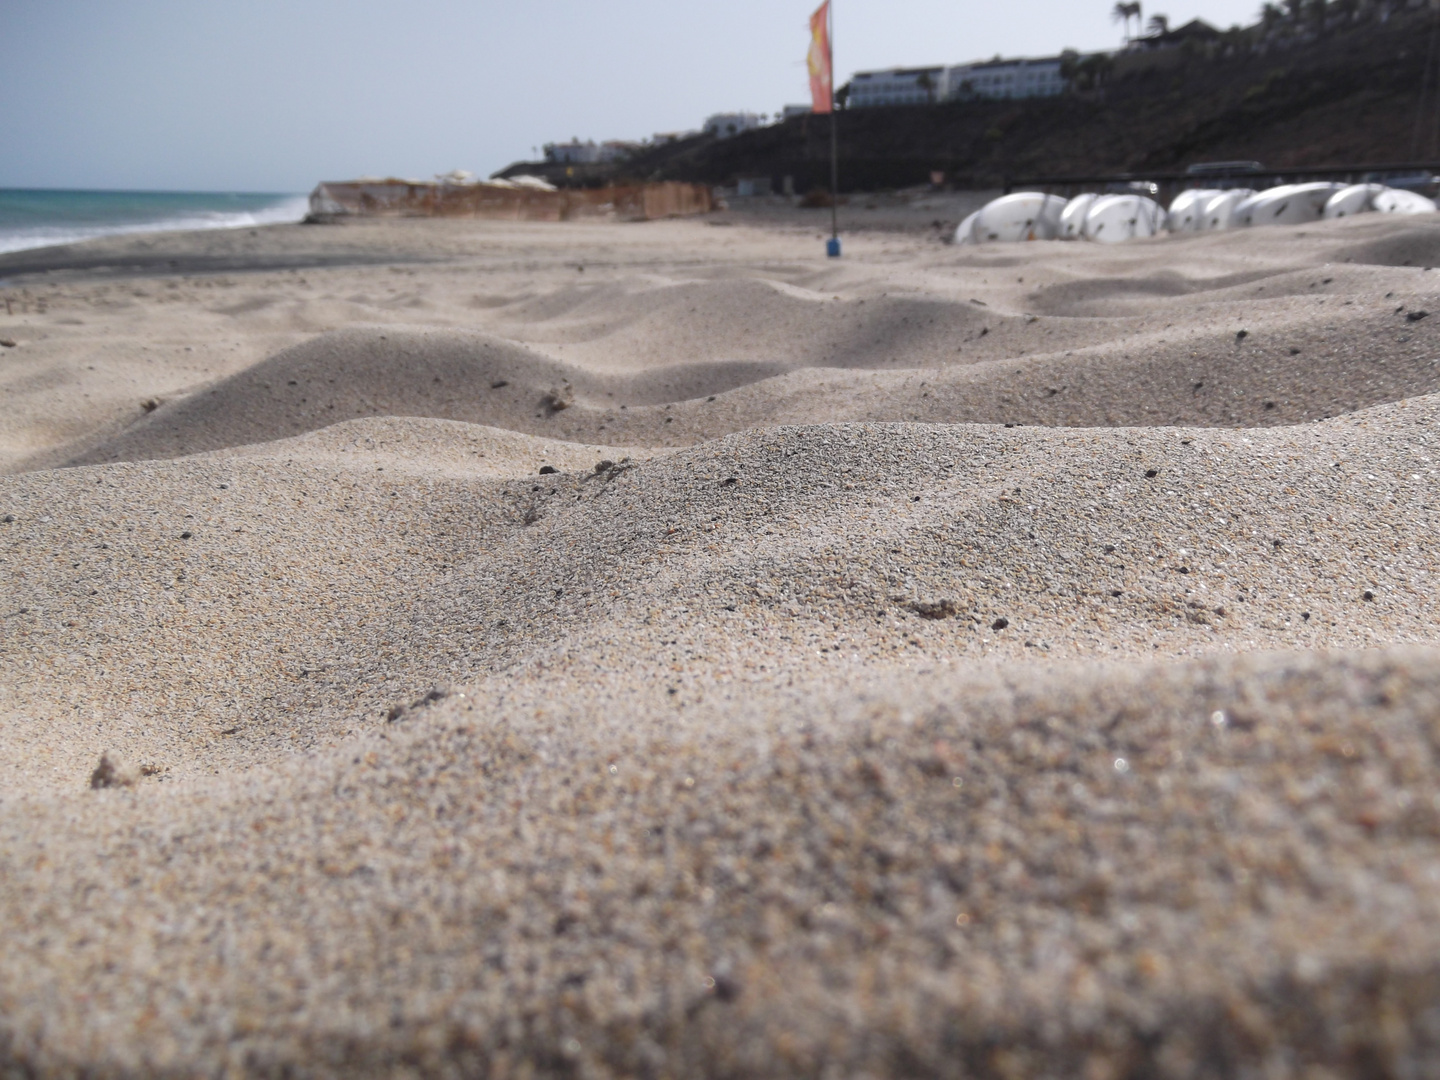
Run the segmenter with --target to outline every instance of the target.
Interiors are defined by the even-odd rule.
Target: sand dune
[[[538,408],[542,395],[569,382],[573,370],[488,335],[400,330],[338,331],[298,345],[207,388],[155,409],[124,432],[71,459],[72,464],[175,457],[257,441],[284,438],[364,416],[423,416],[481,423],[503,421]]]
[[[1076,280],[1038,289],[1027,296],[1037,314],[1005,314],[973,301],[802,298],[766,282],[637,287],[634,283],[504,306],[501,325],[529,344],[487,332],[394,325],[359,327],[318,335],[208,386],[168,400],[120,431],[109,428],[27,459],[20,467],[171,457],[299,434],[356,417],[397,415],[451,419],[571,440],[675,446],[763,425],[847,421],[983,422],[1073,427],[1155,425],[1266,426],[1318,419],[1440,390],[1440,367],[1432,344],[1440,323],[1412,318],[1428,310],[1401,302],[1364,273],[1335,270],[1221,281],[1185,279],[1173,271],[1150,278]]]
[[[9,473],[0,482],[0,1068],[37,1075],[797,1076],[1427,1074],[1440,1052],[1428,1019],[1440,970],[1438,776],[1440,384],[1423,253],[1432,226],[1355,220],[1309,229],[1188,238],[1105,251],[1053,244],[974,252],[897,234],[853,237],[843,266],[796,254],[797,228],[472,226],[260,230],[254,258],[355,257],[355,267],[156,280],[95,272],[21,279],[0,367]],[[204,237],[163,238],[164,254],[208,256]]]
[[[830,652],[884,665],[920,656],[1134,655],[1280,647],[1352,647],[1431,640],[1438,610],[1433,570],[1438,398],[1425,398],[1327,423],[1244,434],[1180,429],[1062,432],[967,427],[827,426],[738,435],[642,463],[617,450],[552,443],[435,421],[360,421],[302,439],[183,461],[30,474],[4,483],[6,561],[23,568],[4,598],[23,648],[7,664],[16,707],[59,715],[9,732],[54,761],[71,760],[66,784],[114,737],[144,732],[126,755],[186,764],[190,736],[241,757],[314,744],[438,683],[471,678],[540,653],[609,651],[622,641],[636,664],[679,634],[700,654],[723,653],[735,679],[829,664]],[[128,663],[115,641],[144,641],[144,664]],[[771,660],[734,653],[736,638],[775,652]],[[23,781],[34,753],[5,754]],[[166,721],[176,713],[209,718],[195,728]]]

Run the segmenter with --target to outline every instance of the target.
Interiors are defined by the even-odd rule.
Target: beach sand
[[[844,259],[824,259],[822,214],[794,212],[632,225],[393,221],[122,238],[1,258],[0,505],[0,1076],[986,1077],[1419,1076],[1440,1070],[1440,559],[1440,222],[1379,218],[1135,242],[955,248],[924,214],[847,234]]]

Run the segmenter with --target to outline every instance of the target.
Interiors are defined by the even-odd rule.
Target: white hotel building
[[[1020,99],[1057,96],[1064,91],[1066,83],[1061,73],[1060,57],[1035,59],[992,60],[947,67],[903,68],[857,73],[851,80],[847,107],[863,107],[887,105],[919,105],[948,100],[981,99]]]
[[[946,68],[938,66],[922,68],[898,68],[881,71],[856,73],[851,80],[847,107],[923,104],[944,100],[947,95]],[[930,84],[927,90],[923,76],[927,77]]]
[[[1066,82],[1061,73],[1061,59],[1056,57],[1034,59],[992,60],[951,67],[946,71],[951,98],[1018,99],[1057,96],[1064,92]]]

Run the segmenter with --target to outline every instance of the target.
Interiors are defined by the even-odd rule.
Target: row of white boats
[[[975,244],[1037,240],[1089,240],[1102,243],[1117,243],[1158,234],[1297,224],[1370,212],[1398,214],[1435,213],[1438,204],[1414,192],[1373,183],[1349,185],[1325,182],[1282,185],[1258,192],[1246,189],[1192,189],[1177,195],[1168,210],[1151,198],[1138,194],[1083,194],[1070,199],[1037,192],[1018,192],[994,200],[962,221],[955,234],[956,243]]]

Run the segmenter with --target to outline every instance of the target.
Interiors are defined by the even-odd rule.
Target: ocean
[[[116,234],[157,231],[234,228],[299,221],[307,211],[306,196],[288,194],[148,192],[0,189],[0,254]]]

